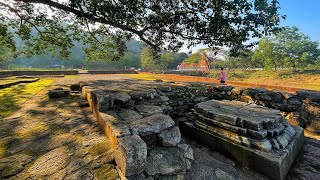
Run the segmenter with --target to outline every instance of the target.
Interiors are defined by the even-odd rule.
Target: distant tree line
[[[320,69],[320,55],[319,42],[311,41],[309,37],[301,32],[300,33],[298,27],[284,27],[282,31],[279,32],[272,36],[262,38],[259,42],[257,47],[251,51],[245,50],[240,53],[237,57],[227,56],[226,60],[215,59],[212,63],[213,66],[225,66],[229,68],[262,68],[266,70],[276,70],[280,68],[290,69],[295,70],[316,69]]]
[[[126,50],[123,57],[115,61],[107,58],[95,59],[96,60],[87,59],[85,53],[82,48],[83,44],[76,43],[75,46],[70,49],[70,55],[65,59],[61,59],[48,53],[43,55],[34,55],[30,57],[11,58],[11,65],[16,68],[52,68],[56,65],[64,66],[66,68],[74,68],[81,69],[79,68],[90,69],[117,69],[142,68],[146,70],[160,70],[175,69],[177,65],[184,61],[188,56],[186,53],[176,53],[164,51],[161,54],[160,59],[157,59],[157,62],[153,61],[155,59],[151,53],[152,57],[150,56],[153,62],[146,65],[146,60],[139,56],[147,57],[146,51],[153,51],[152,49],[148,48],[140,41],[132,39],[126,43]]]

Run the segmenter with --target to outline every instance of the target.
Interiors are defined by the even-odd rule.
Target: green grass
[[[11,88],[0,89],[0,119],[1,119],[9,115],[13,112],[19,109],[24,102],[29,99],[37,93],[52,83],[53,83],[54,79],[50,79],[48,78],[46,79],[40,79],[39,81],[31,83],[25,84],[21,84],[10,87]]]

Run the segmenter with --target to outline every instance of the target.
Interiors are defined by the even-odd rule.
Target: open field
[[[260,87],[270,89],[277,89],[286,91],[291,92],[295,92],[296,90],[303,89],[315,90],[320,91],[320,74],[302,74],[294,73],[286,71],[273,72],[259,71],[227,71],[227,84],[229,85],[245,87]],[[123,75],[129,77],[144,80],[150,80],[161,79],[165,81],[195,82],[210,83],[219,83],[219,71],[214,71],[207,77],[203,77],[189,76],[174,74],[161,74],[143,73],[137,74]]]

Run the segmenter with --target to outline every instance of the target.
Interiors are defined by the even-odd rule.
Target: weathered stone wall
[[[28,76],[45,75],[77,75],[78,73],[78,71],[74,70],[70,70],[66,71],[12,71],[0,72],[0,78],[2,77],[19,76]]]
[[[76,70],[69,70],[65,71],[11,71],[13,74],[13,76],[21,76],[25,75],[29,76],[40,75],[77,75],[78,73],[78,71]]]
[[[9,71],[3,71],[5,72],[0,72],[0,78],[8,77],[13,76],[13,73]]]
[[[137,71],[133,70],[89,70],[88,73],[91,74],[137,74]]]
[[[225,99],[228,100],[235,100],[264,106],[270,108],[276,109],[281,111],[283,116],[293,125],[299,125],[304,128],[308,128],[308,130],[318,133],[320,133],[320,92],[318,91],[301,90],[294,94],[281,91],[271,91],[261,88],[235,88],[231,86],[213,86],[202,84],[190,84],[190,86],[178,87],[170,87],[168,86],[157,89],[157,92],[163,96],[171,99],[165,105],[169,111],[170,116],[175,117],[183,117],[189,114],[190,110],[194,107],[195,104],[212,99],[221,100]],[[177,119],[181,121],[181,118]]]
[[[183,142],[180,131],[170,116],[166,115],[161,107],[157,106],[158,102],[164,103],[169,99],[163,99],[154,89],[128,92],[108,91],[102,91],[86,85],[82,90],[83,97],[87,98],[93,112],[106,135],[111,142],[115,154],[115,158],[117,165],[125,177],[129,179],[137,179],[152,178],[157,179],[161,177],[176,179],[183,178],[186,172],[191,166],[191,162],[193,159],[193,153],[191,147]]]

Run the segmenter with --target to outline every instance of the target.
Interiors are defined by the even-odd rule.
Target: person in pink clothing
[[[225,72],[223,67],[221,67],[220,78],[220,83],[225,83],[226,81],[226,72]]]

